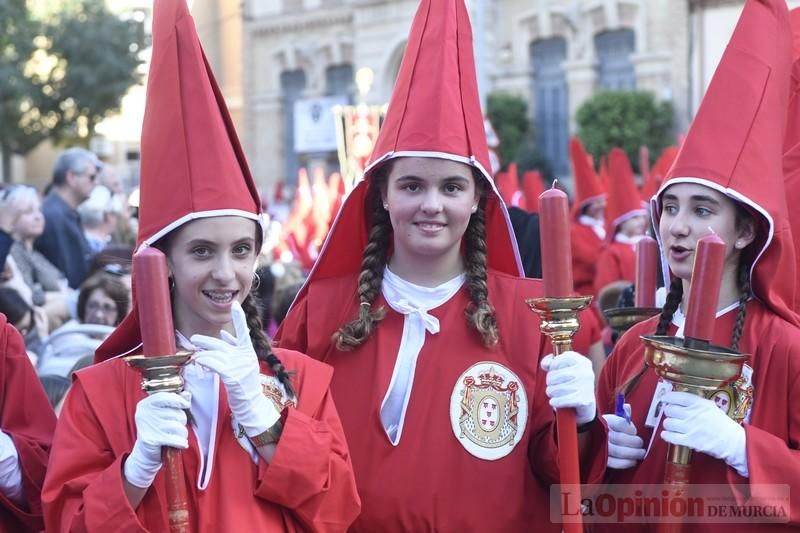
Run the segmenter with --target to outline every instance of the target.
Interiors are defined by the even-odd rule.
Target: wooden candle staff
[[[527,300],[529,307],[539,315],[541,331],[551,339],[555,357],[571,349],[573,336],[579,328],[578,313],[590,303],[591,297],[573,297],[572,260],[570,243],[569,210],[567,196],[562,191],[552,188],[539,196],[540,230],[543,277],[545,297]],[[582,516],[567,513],[568,502],[580,502],[580,476],[576,416],[575,409],[558,409],[556,413],[561,492],[567,496],[562,498],[562,520],[565,533],[580,533],[582,529]]]
[[[142,355],[126,357],[126,363],[141,371],[143,376],[142,387],[149,395],[158,392],[183,392],[184,382],[181,371],[192,355],[187,352],[177,353],[171,307],[166,259],[163,253],[151,246],[135,254],[133,260],[133,272],[138,302],[140,329],[143,344]],[[163,466],[166,477],[166,492],[170,533],[190,533],[192,529],[184,471],[179,449],[164,447],[163,452]]]

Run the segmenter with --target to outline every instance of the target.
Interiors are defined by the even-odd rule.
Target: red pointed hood
[[[669,146],[663,150],[661,154],[651,169],[649,175],[648,180],[642,185],[642,200],[649,202],[652,198],[659,190],[664,179],[677,156],[678,150],[678,146]]]
[[[791,73],[791,80],[786,129],[784,140],[783,168],[785,177],[786,198],[788,205],[797,205],[800,200],[800,7],[790,11],[790,20],[793,36],[793,65]],[[800,272],[800,210],[796,209],[789,212],[790,225],[795,243],[796,272]],[[795,310],[800,313],[800,283],[796,287]]]
[[[354,188],[339,212],[307,281],[360,272],[363,249],[368,241],[368,207],[364,204],[370,196],[371,177],[375,168],[389,159],[407,156],[449,159],[470,165],[478,169],[490,186],[486,206],[486,219],[488,267],[515,275],[524,275],[508,214],[491,177],[484,121],[479,98],[473,53],[472,32],[464,0],[422,0],[413,21],[407,45],[385,118],[365,172],[365,179]]]
[[[606,192],[604,187],[590,162],[589,156],[586,152],[581,142],[577,137],[573,137],[570,141],[569,146],[570,156],[573,168],[574,186],[574,193],[573,210],[577,216],[582,208],[589,202],[595,200],[605,198]]]
[[[260,200],[224,100],[205,57],[185,0],[157,0],[153,15],[153,44],[141,141],[141,173],[138,248],[151,245],[169,232],[194,219],[218,216],[242,216],[260,223]],[[95,359],[99,361],[137,348],[140,343],[136,290],[134,286],[133,304],[129,314],[97,351]]]
[[[751,270],[751,282],[754,294],[774,312],[790,322],[798,324],[798,317],[793,313],[795,294],[795,252],[788,220],[781,159],[789,93],[790,70],[792,65],[792,37],[785,0],[748,0],[677,157],[654,201],[653,212],[656,225],[660,214],[658,202],[665,189],[674,183],[691,182],[710,187],[745,205],[756,216],[758,232],[753,248],[753,266]]]
[[[523,175],[523,191],[525,202],[525,209],[531,213],[538,213],[538,198],[545,190],[545,188],[541,174],[539,171],[526,171]]]
[[[647,212],[641,200],[636,183],[635,176],[626,152],[620,148],[616,147],[611,150],[608,160],[608,194],[605,212],[607,239],[612,243],[618,227],[624,222],[634,216],[646,216]]]
[[[651,179],[651,172],[649,148],[645,145],[641,145],[639,153],[639,163],[642,187],[640,189],[641,200],[648,201],[649,197],[644,197],[644,190],[646,185]]]

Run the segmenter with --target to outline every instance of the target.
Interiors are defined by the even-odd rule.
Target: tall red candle
[[[176,353],[175,333],[173,323],[168,282],[168,269],[165,255],[157,249],[148,247],[135,254],[133,259],[136,290],[136,295],[138,300],[140,329],[143,343],[143,354],[147,356],[172,355]]]
[[[566,194],[558,189],[552,188],[539,195],[540,234],[542,265],[542,273],[545,297],[569,297],[573,291],[573,284],[568,201]]]
[[[687,304],[686,319],[684,333],[685,337],[702,341],[710,341],[713,335],[725,258],[726,246],[723,240],[715,234],[711,234],[698,239],[696,246],[689,295]]]
[[[655,307],[655,294],[657,283],[658,257],[658,246],[655,240],[645,236],[639,240],[636,246],[636,257],[635,296],[635,307],[644,308],[650,308]]]

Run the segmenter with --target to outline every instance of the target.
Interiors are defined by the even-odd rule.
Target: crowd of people
[[[140,187],[133,196],[116,169],[80,147],[59,154],[48,190],[4,184],[0,197],[0,526],[8,531],[172,531],[178,522],[192,531],[562,531],[550,489],[561,480],[557,409],[575,411],[581,483],[658,488],[665,477],[667,446],[680,445],[695,451],[689,484],[714,483],[717,496],[739,505],[759,505],[758,486],[795,486],[800,476],[800,413],[793,405],[800,369],[800,325],[795,267],[798,263],[784,177],[795,169],[786,155],[794,119],[792,28],[784,0],[749,0],[691,127],[678,146],[666,148],[652,167],[644,156],[639,181],[626,154],[616,147],[596,164],[576,138],[569,143],[574,176],[571,227],[574,294],[594,296],[594,305],[581,312],[572,350],[555,356],[526,300],[544,296],[537,198],[545,189],[538,173],[493,172],[478,94],[468,10],[463,0],[421,0],[382,128],[362,179],[346,194],[340,177],[302,171],[291,207],[278,191],[266,207],[253,180],[222,95],[206,60],[185,0],[159,0],[154,9],[153,54],[142,138]],[[726,243],[713,343],[750,354],[739,380],[704,397],[674,390],[645,363],[641,334],[683,337],[697,241],[712,232]],[[183,370],[183,391],[145,393],[140,373],[124,359],[144,352],[147,285],[132,271],[133,254],[147,251],[164,258],[175,348],[193,354]],[[659,314],[636,325],[619,339],[609,334],[601,310],[626,304],[634,280],[635,244],[648,233],[659,241],[662,263]],[[737,530],[794,529],[800,524],[800,493],[790,489],[781,521],[736,524]],[[594,523],[591,530],[657,530],[660,516],[643,516],[646,524]],[[708,520],[690,526],[696,531],[716,531],[729,526]]]

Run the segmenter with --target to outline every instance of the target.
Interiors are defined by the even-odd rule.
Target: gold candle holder
[[[637,307],[618,307],[607,309],[602,311],[608,325],[620,335],[635,325],[656,315],[661,312],[661,308]]]
[[[724,347],[713,345],[701,348],[685,347],[683,339],[678,337],[649,335],[641,337],[645,346],[645,358],[649,366],[653,368],[658,376],[672,383],[673,390],[687,392],[706,398],[708,394],[735,381],[740,377],[743,365],[749,360],[749,355]],[[688,465],[691,460],[691,449],[683,446],[675,446],[669,445],[668,462],[677,465]]]
[[[591,301],[592,296],[578,296],[576,297],[550,298],[541,298],[527,299],[526,303],[530,309],[538,314],[541,320],[540,330],[552,340],[555,356],[571,349],[572,338],[580,326],[578,319],[579,312],[588,306]]]
[[[572,348],[572,338],[580,327],[578,315],[591,301],[591,297],[582,296],[580,297],[546,298],[527,299],[526,302],[530,309],[540,315],[540,330],[550,338],[556,357]],[[567,499],[562,498],[562,517],[568,517],[567,500],[581,502],[579,456],[576,417],[575,409],[557,409],[556,414],[556,424],[559,455],[560,481],[562,494],[566,495]],[[572,515],[573,520],[563,523],[564,533],[579,533],[583,531],[582,519],[580,515]]]
[[[192,352],[181,351],[174,355],[154,356],[137,355],[125,357],[125,362],[142,373],[142,388],[148,395],[160,392],[170,392],[179,393],[184,390],[185,383],[182,373],[183,367],[191,360]]]

